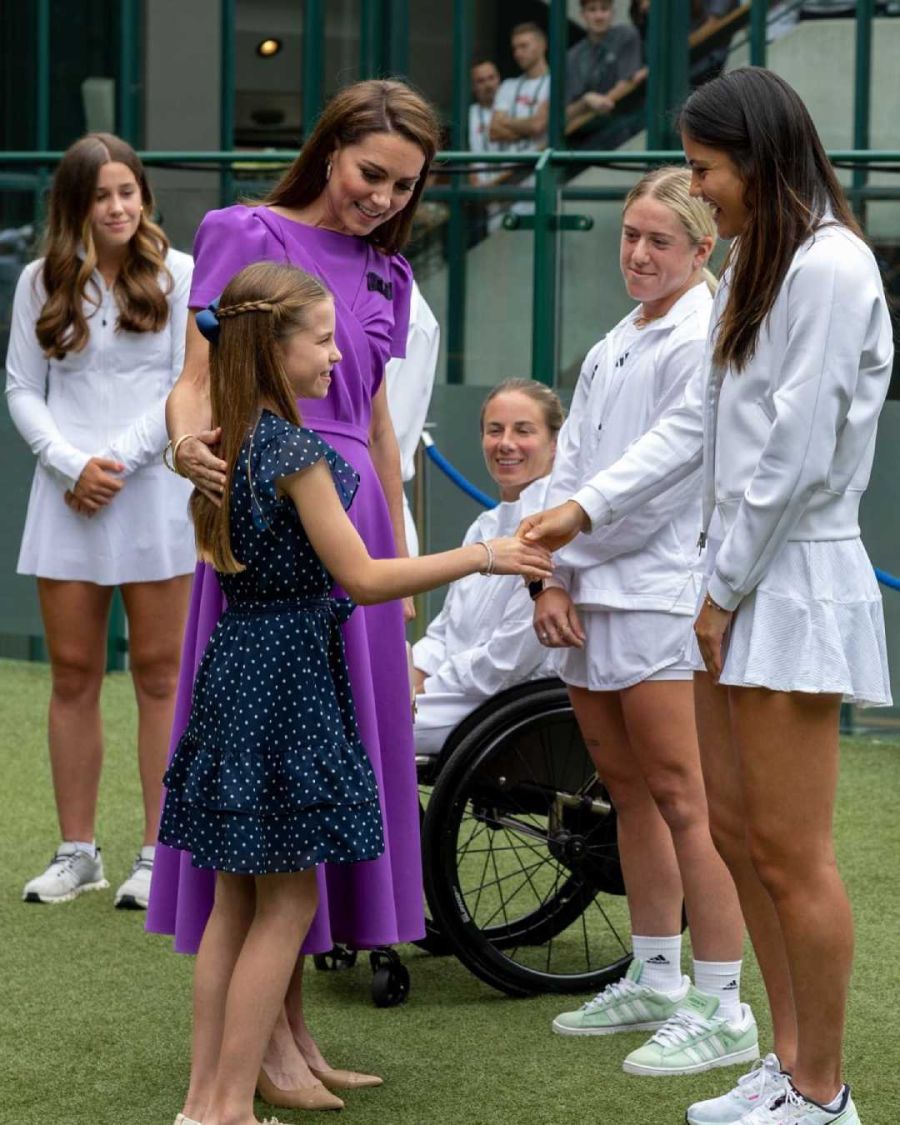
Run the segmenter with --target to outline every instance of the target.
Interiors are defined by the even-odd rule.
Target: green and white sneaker
[[[625,1072],[639,1075],[662,1076],[699,1073],[713,1068],[729,1066],[756,1060],[759,1056],[757,1026],[749,1006],[741,1004],[741,1019],[734,1024],[715,1014],[719,1006],[719,1000],[692,987],[673,1016],[642,1046],[628,1055],[623,1064]]]
[[[639,1030],[654,1030],[663,1027],[689,994],[690,980],[685,976],[682,981],[683,988],[675,997],[640,984],[644,962],[634,958],[624,978],[612,983],[576,1011],[562,1013],[553,1020],[552,1028],[557,1034],[574,1036],[603,1035]]]

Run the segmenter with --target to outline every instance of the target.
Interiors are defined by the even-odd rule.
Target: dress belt
[[[242,616],[256,616],[302,612],[328,612],[334,617],[338,624],[342,624],[348,620],[355,607],[353,600],[348,597],[339,597],[321,596],[290,599],[274,599],[270,601],[243,602],[229,603],[225,611],[226,614]]]

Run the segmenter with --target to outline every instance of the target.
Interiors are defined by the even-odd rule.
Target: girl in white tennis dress
[[[14,423],[37,457],[18,566],[19,573],[35,575],[52,670],[49,741],[62,842],[45,873],[27,883],[22,897],[28,902],[65,902],[86,890],[107,887],[93,831],[103,746],[98,700],[105,664],[107,618],[114,589],[120,586],[128,619],[130,663],[139,710],[138,749],[144,801],[144,842],[130,874],[115,896],[117,907],[146,907],[187,598],[195,554],[187,507],[189,484],[164,468],[161,457],[166,441],[164,402],[182,363],[192,260],[170,247],[161,229],[151,221],[153,199],[140,160],[126,143],[108,134],[89,134],[69,148],[56,173],[50,205],[46,256],[26,266],[16,288],[7,361],[6,397]]]
[[[687,657],[699,585],[694,544],[700,509],[700,480],[697,472],[685,476],[629,518],[578,539],[556,554],[556,572],[536,601],[535,624],[539,638],[557,652],[557,672],[567,685],[584,738],[617,810],[619,845],[631,917],[634,960],[625,980],[611,985],[579,1010],[559,1015],[552,1026],[559,1034],[592,1036],[646,1028],[657,1033],[624,1060],[624,1070],[640,1075],[682,1075],[756,1059],[758,1031],[750,1009],[739,1001],[743,930],[735,888],[710,836],[693,711],[692,673]],[[645,176],[629,193],[624,207],[620,262],[628,293],[641,303],[588,353],[561,438],[549,491],[549,501],[562,500],[617,459],[678,401],[703,357],[715,280],[704,268],[716,239],[710,209],[689,195],[690,172],[665,167]],[[684,902],[693,944],[693,983],[681,973],[681,921]]]

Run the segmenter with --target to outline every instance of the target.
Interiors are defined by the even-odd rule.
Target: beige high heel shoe
[[[309,1110],[340,1110],[344,1108],[344,1102],[338,1097],[331,1093],[321,1081],[310,1087],[284,1090],[276,1086],[261,1068],[257,1081],[257,1091],[261,1099],[272,1105],[284,1108],[299,1108]]]
[[[377,1087],[383,1085],[383,1079],[379,1076],[354,1072],[342,1069],[319,1069],[309,1066],[311,1073],[326,1087],[330,1090],[347,1090]]]

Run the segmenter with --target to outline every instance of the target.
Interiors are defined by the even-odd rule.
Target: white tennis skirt
[[[577,609],[586,637],[584,647],[553,650],[556,673],[565,684],[594,691],[618,691],[648,680],[692,680],[693,672],[689,657],[693,617],[656,611],[614,609],[582,609]]]
[[[881,593],[871,563],[860,538],[832,541],[789,541],[776,555],[759,585],[739,604],[726,639],[726,654],[720,683],[735,686],[756,686],[778,691],[841,694],[847,703],[884,707],[892,704]],[[702,602],[721,542],[710,540],[700,598]],[[694,670],[705,670],[702,658],[692,632],[689,658]]]

